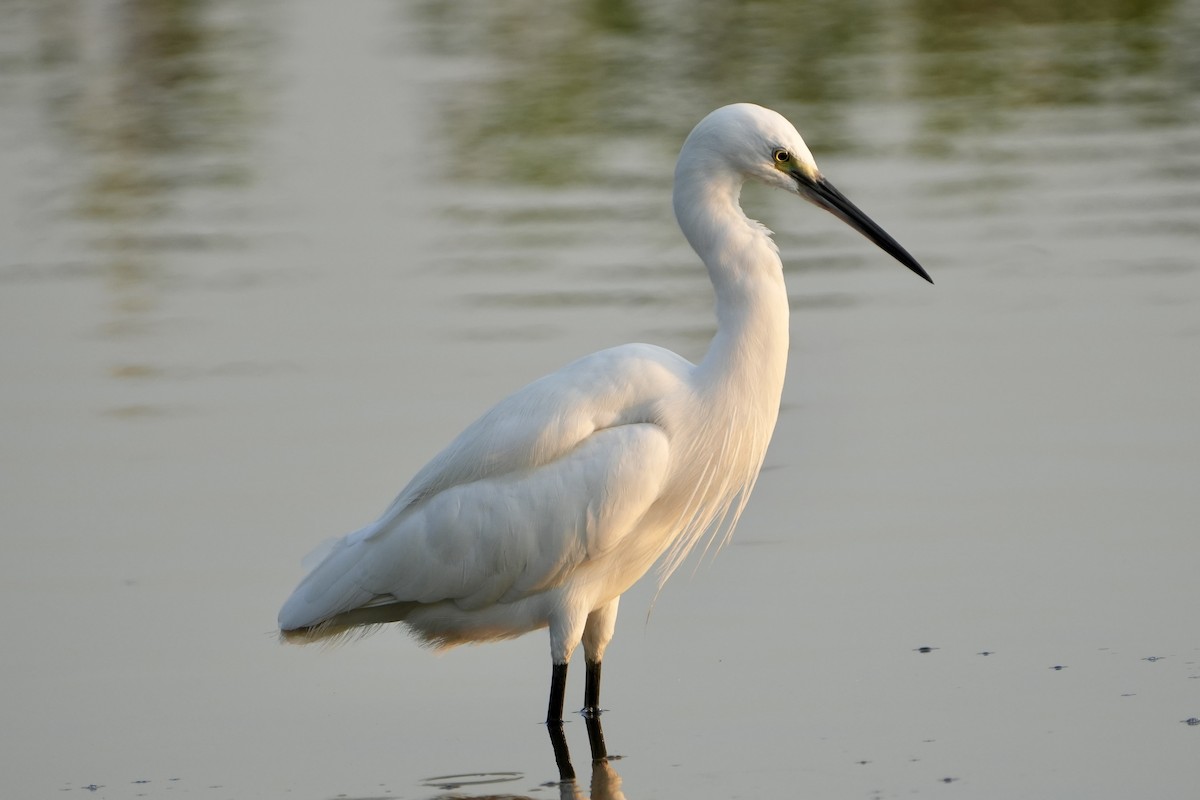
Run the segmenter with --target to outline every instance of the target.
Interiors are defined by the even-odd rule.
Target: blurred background
[[[615,772],[590,790],[583,724],[567,724],[584,795],[627,797],[1180,796],[1200,778],[1200,647],[1194,621],[1200,586],[1200,4],[1194,0],[603,2],[0,0],[0,593],[9,632],[0,654],[0,788],[17,797],[552,797],[557,773],[541,720],[550,671],[545,635],[434,656],[393,631],[338,650],[285,648],[275,641],[274,616],[318,542],[368,523],[432,454],[495,400],[579,355],[625,341],[653,341],[699,359],[715,327],[708,277],[676,229],[669,204],[674,157],[689,129],[713,107],[744,100],[771,106],[795,122],[830,180],[916,255],[938,283],[929,287],[841,224],[786,195],[747,187],[746,211],[778,232],[793,304],[792,357],[779,425],[756,493],[729,548],[679,571],[658,597],[652,575],[627,595],[606,670],[604,721]],[[436,776],[490,772],[498,784],[454,788]],[[582,697],[577,665],[568,705]]]

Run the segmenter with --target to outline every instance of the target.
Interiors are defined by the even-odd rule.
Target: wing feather
[[[631,344],[596,352],[535,381],[495,405],[463,431],[415,475],[386,511],[384,517],[402,512],[406,507],[455,485],[547,464],[571,451],[595,431],[624,424],[657,421],[656,403],[678,387],[693,365],[669,350],[648,344]]]
[[[670,467],[669,433],[657,423],[654,402],[679,385],[681,371],[691,365],[668,351],[647,345],[631,345],[596,353],[526,387],[486,413],[419,472],[378,521],[341,539],[326,558],[302,581],[280,612],[280,626],[286,630],[312,626],[329,617],[384,600],[430,603],[450,600],[465,610],[518,599],[560,584],[579,566],[611,550],[631,532],[659,495]]]

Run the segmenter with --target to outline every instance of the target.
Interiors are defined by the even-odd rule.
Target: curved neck
[[[698,367],[701,386],[737,384],[742,390],[732,396],[757,400],[770,408],[772,422],[777,411],[787,365],[789,308],[778,251],[766,228],[746,217],[738,203],[743,178],[729,169],[681,157],[676,173],[674,203],[676,217],[686,238],[706,265],[715,290],[718,329],[708,351]]]

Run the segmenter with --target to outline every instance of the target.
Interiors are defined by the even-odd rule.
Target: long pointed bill
[[[797,181],[801,195],[814,204],[830,212],[847,223],[915,273],[932,284],[932,279],[921,265],[897,242],[823,177],[814,180],[796,171],[793,176]]]

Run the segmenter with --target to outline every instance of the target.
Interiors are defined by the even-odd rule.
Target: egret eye
[[[791,159],[790,153],[786,150],[782,149],[777,149],[773,152],[773,156],[776,163],[781,164],[787,164]]]

